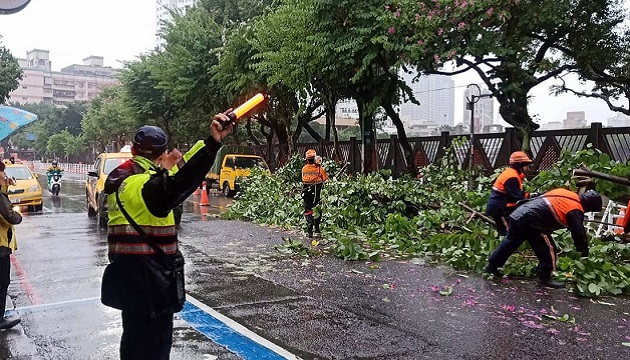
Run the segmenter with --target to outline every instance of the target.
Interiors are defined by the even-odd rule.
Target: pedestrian
[[[487,203],[485,214],[493,218],[495,222],[497,231],[500,236],[504,236],[507,234],[508,222],[508,217],[512,211],[516,208],[517,201],[522,200],[531,196],[530,194],[523,191],[523,180],[525,177],[525,172],[532,161],[524,151],[516,151],[511,154],[509,161],[510,166],[498,176],[493,185],[490,196]]]
[[[530,244],[539,262],[537,269],[538,281],[540,285],[557,288],[565,285],[561,282],[554,281],[552,277],[555,268],[558,249],[551,235],[553,231],[568,227],[576,248],[584,258],[589,254],[587,235],[583,224],[585,212],[600,212],[602,208],[602,199],[600,194],[595,191],[590,190],[579,195],[567,189],[559,188],[547,192],[518,206],[509,217],[509,226],[507,234],[498,247],[491,255],[484,270],[498,277],[502,277],[503,273],[500,269],[514,252],[527,240]]]
[[[21,223],[22,217],[19,212],[13,210],[13,206],[7,194],[8,186],[15,185],[15,180],[6,176],[4,163],[0,161],[0,312],[3,316],[0,320],[0,329],[8,329],[13,327],[20,323],[21,319],[16,315],[9,317],[5,316],[7,293],[10,282],[10,273],[11,265],[10,256],[17,248],[14,225]]]
[[[101,300],[105,305],[122,310],[123,332],[120,347],[120,358],[124,360],[138,359],[169,360],[172,341],[173,315],[182,309],[185,301],[183,269],[183,256],[179,250],[173,209],[191,195],[206,175],[221,145],[221,139],[231,131],[231,124],[222,130],[220,122],[231,122],[225,114],[216,114],[211,124],[211,135],[203,141],[199,141],[183,156],[177,149],[167,150],[167,135],[161,128],[154,126],[142,126],[135,134],[131,150],[134,157],[112,171],[108,176],[105,186],[109,211],[108,230],[108,255],[110,263],[105,270],[103,277]]]
[[[303,188],[302,191],[302,196],[304,203],[304,214],[307,224],[307,236],[312,239],[314,230],[317,236],[321,237],[321,231],[320,226],[322,215],[321,211],[316,217],[314,213],[314,209],[319,203],[321,199],[321,193],[324,182],[328,180],[327,174],[322,165],[322,157],[317,155],[315,149],[308,149],[305,154],[305,164],[301,171]]]

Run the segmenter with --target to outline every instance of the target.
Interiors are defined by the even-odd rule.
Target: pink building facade
[[[103,66],[103,58],[98,56],[91,56],[83,59],[83,64],[76,64],[63,68],[59,71],[51,71],[51,67],[48,50],[35,49],[27,52],[27,57],[18,59],[23,71],[23,77],[17,89],[10,93],[9,103],[44,103],[62,107],[73,102],[89,102],[101,92],[104,88],[119,84],[117,77],[118,70]]]

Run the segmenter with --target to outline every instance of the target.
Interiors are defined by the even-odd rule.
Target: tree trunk
[[[262,144],[260,140],[255,136],[252,130],[251,125],[252,120],[251,117],[249,117],[247,118],[246,127],[246,131],[248,135],[250,140],[256,145],[260,145]]]
[[[397,129],[397,133],[399,141],[403,149],[406,163],[407,172],[414,177],[417,175],[417,170],[414,164],[414,153],[412,148],[408,141],[404,127],[400,118],[394,109],[390,102],[385,102],[381,105],[385,110],[387,114],[392,120]]]
[[[527,102],[527,97],[525,96],[514,99],[499,99],[500,103],[499,113],[507,123],[513,126],[522,133],[523,137],[522,150],[530,154],[530,145],[531,133],[540,127],[538,124],[534,123],[528,113]]]
[[[374,110],[369,107],[369,102],[365,101],[362,99],[355,99],[358,106],[359,116],[359,120],[361,127],[362,151],[362,173],[367,174],[378,169],[377,168],[375,146],[376,139],[374,129]]]

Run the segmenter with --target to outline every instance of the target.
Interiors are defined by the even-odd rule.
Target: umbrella
[[[31,113],[24,110],[12,107],[0,105],[0,140],[4,139],[15,131],[19,128],[32,122],[37,119],[37,115]]]

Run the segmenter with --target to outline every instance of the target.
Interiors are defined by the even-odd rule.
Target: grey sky
[[[17,57],[25,57],[27,50],[38,48],[50,50],[50,54],[53,70],[75,63],[81,63],[83,58],[92,55],[104,56],[105,66],[122,67],[120,61],[134,60],[138,54],[151,50],[155,44],[156,5],[154,0],[32,0],[25,10],[13,15],[0,15],[0,34],[4,45]],[[593,99],[581,99],[567,95],[556,97],[548,96],[548,88],[553,83],[549,82],[541,85],[532,92],[533,97],[530,107],[530,114],[539,116],[541,123],[564,120],[567,111],[585,111],[587,120],[606,123],[606,119],[614,115],[603,102]],[[463,99],[464,87],[455,89],[455,122],[468,121],[468,116],[464,120]],[[464,86],[473,82],[482,82],[474,73],[454,76],[456,86]]]

